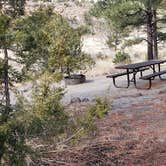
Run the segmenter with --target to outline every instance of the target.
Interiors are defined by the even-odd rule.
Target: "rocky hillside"
[[[30,12],[35,10],[36,9],[40,6],[46,7],[49,6],[53,7],[55,11],[62,15],[62,16],[66,18],[74,24],[78,24],[79,25],[84,24],[84,16],[85,12],[87,12],[92,4],[90,2],[82,3],[78,1],[69,1],[71,0],[65,1],[60,1],[62,0],[56,1],[45,2],[41,1],[31,1],[31,0],[27,2],[26,9],[27,13],[31,13]]]

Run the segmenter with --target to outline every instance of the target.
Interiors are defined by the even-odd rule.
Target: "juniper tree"
[[[67,121],[67,117],[60,102],[64,92],[60,89],[50,89],[49,75],[45,80],[49,82],[44,83],[39,89],[35,91],[36,95],[29,104],[21,100],[17,103],[13,105],[10,101],[10,95],[11,85],[18,81],[22,80],[25,72],[31,70],[36,72],[41,71],[42,74],[48,72],[51,67],[56,67],[57,72],[61,64],[66,67],[70,64],[72,68],[80,67],[78,62],[82,60],[85,62],[89,60],[81,53],[81,35],[78,29],[71,28],[66,20],[49,8],[46,10],[40,8],[40,9],[34,12],[29,16],[20,17],[20,14],[13,13],[17,8],[11,6],[11,12],[5,9],[1,10],[0,21],[0,47],[3,51],[4,58],[0,59],[0,82],[2,86],[3,94],[5,96],[5,100],[2,99],[0,106],[0,165],[3,161],[8,165],[25,165],[25,158],[27,153],[33,153],[26,145],[26,139],[33,135],[34,136],[38,134],[47,136],[47,134],[55,136],[62,133]],[[14,70],[9,64],[12,59],[23,66],[19,72]],[[8,56],[9,49],[14,54],[15,60]],[[53,120],[53,124],[49,122]],[[37,130],[31,130],[35,128]]]
[[[82,51],[82,42],[81,37],[84,32],[81,27],[75,28],[71,27],[66,19],[65,19],[60,15],[54,12],[53,12],[52,8],[42,9],[44,8],[39,8],[37,11],[32,13],[31,16],[22,18],[17,20],[13,23],[14,27],[15,37],[16,42],[15,44],[17,48],[17,55],[21,58],[23,63],[25,64],[24,69],[29,69],[34,67],[34,63],[37,67],[36,74],[39,70],[41,73],[45,70],[60,71],[63,73],[71,74],[69,73],[75,70],[83,69],[87,66],[93,62],[89,55],[84,54]]]

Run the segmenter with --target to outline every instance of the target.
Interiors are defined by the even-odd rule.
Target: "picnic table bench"
[[[112,78],[113,79],[113,83],[115,87],[120,88],[128,88],[129,87],[129,83],[127,86],[128,87],[122,87],[117,85],[116,82],[116,78],[122,76],[128,76],[128,74],[133,74],[133,71],[128,71],[130,72],[125,72],[117,73],[106,76],[108,78]],[[143,71],[150,69],[148,68],[143,68],[139,69],[139,70],[141,78],[143,75]]]
[[[140,79],[147,80],[149,80],[149,85],[148,89],[150,89],[152,84],[152,80],[157,76],[160,76],[158,77],[162,80],[166,80],[165,79],[161,77],[161,75],[166,74],[166,70],[162,70],[164,71],[157,72],[144,76],[140,77]]]
[[[149,85],[146,89],[150,89],[152,84],[152,80],[156,78],[158,75],[161,80],[166,80],[160,76],[165,74],[166,74],[166,70],[161,71],[161,64],[165,63],[166,61],[166,60],[150,60],[148,61],[147,61],[136,63],[125,65],[117,66],[114,68],[118,69],[122,69],[127,71],[119,73],[118,73],[106,76],[107,78],[111,78],[113,79],[113,83],[115,87],[120,88],[127,88],[129,87],[131,82],[133,82],[136,88],[140,89],[144,89],[146,88],[139,88],[137,85],[136,75],[139,71],[141,76],[138,78],[143,80],[147,80],[149,81]],[[125,87],[118,86],[115,81],[117,77],[121,77],[122,76],[127,76],[127,86]],[[143,71],[149,70],[152,69],[152,73],[147,75],[143,76]],[[130,80],[130,75],[132,75],[132,77]],[[156,67],[157,64],[157,69]]]

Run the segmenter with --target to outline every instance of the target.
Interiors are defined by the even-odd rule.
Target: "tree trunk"
[[[158,38],[157,31],[157,21],[156,14],[156,10],[155,9],[151,12],[153,12],[153,57],[154,59],[158,59],[158,49],[157,36]]]
[[[147,36],[148,46],[147,50],[148,48],[147,52],[148,56],[147,54],[148,58],[148,60],[154,59],[153,58],[153,34],[152,36],[153,31],[151,30],[153,30],[152,25],[152,12],[150,8],[147,13]]]
[[[2,116],[1,123],[5,123],[7,122],[10,110],[10,100],[9,87],[9,83],[8,68],[9,68],[8,65],[8,52],[6,48],[4,48],[4,85],[5,101],[5,108],[2,113]],[[0,166],[2,162],[2,158],[5,152],[5,144],[6,138],[4,137],[6,136],[0,138]]]
[[[71,76],[70,69],[69,65],[67,65],[67,66],[67,70],[66,68],[67,71],[66,72],[70,79]]]
[[[8,62],[8,52],[6,48],[4,48],[4,86],[5,100],[6,104],[5,102],[6,108],[7,109],[5,114],[8,114],[9,112],[10,105],[10,101],[9,86],[9,78],[8,71],[9,67]]]
[[[2,13],[2,4],[1,0],[0,1],[0,13]]]
[[[2,137],[1,135],[0,142],[0,166],[2,163],[2,159],[5,152],[5,137]]]

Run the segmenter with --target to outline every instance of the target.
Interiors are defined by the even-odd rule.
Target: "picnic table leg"
[[[152,70],[154,74],[156,72],[155,65],[150,65],[152,66],[149,66]],[[154,78],[156,77],[152,78],[152,80],[156,79]]]
[[[159,65],[158,63],[158,67],[159,73],[161,70],[160,63]],[[160,76],[162,75],[159,75],[160,80],[166,80],[166,77],[165,79]]]
[[[146,90],[151,89],[152,83],[152,79],[149,79],[149,84],[147,88],[144,88],[138,87],[136,82],[135,80],[134,84],[137,89],[143,90]]]
[[[127,86],[125,87],[119,86],[117,85],[114,77],[113,78],[113,83],[116,88],[128,88],[129,86],[129,82],[127,82]]]
[[[130,82],[133,82],[135,87],[137,87],[136,84],[136,75],[138,71],[134,69],[133,70],[133,75],[131,80],[129,79]]]
[[[133,70],[133,78],[134,86],[137,88],[136,76],[137,72],[136,70]]]
[[[133,70],[133,78],[134,86],[138,89],[146,90],[144,89],[150,89],[152,84],[152,80],[150,78],[149,81],[149,86],[146,88],[141,88],[137,86],[136,75],[138,71],[137,70]],[[141,73],[141,75],[142,75],[142,74]]]
[[[136,84],[136,74],[134,69],[133,71],[133,80],[135,86]]]
[[[149,87],[146,89],[151,89],[152,83],[152,79],[149,79]]]
[[[161,69],[160,64],[158,64],[158,70],[160,73]]]
[[[142,77],[143,76],[143,72],[141,70],[140,72],[140,77]]]
[[[153,73],[157,72],[156,71],[155,66],[154,64],[152,68],[153,69]]]
[[[116,88],[128,88],[130,85],[130,81],[129,70],[127,68],[127,86],[125,87],[118,86],[116,83],[116,82],[115,78],[117,77],[113,77],[113,83]]]
[[[130,84],[130,78],[129,73],[129,69],[127,69],[127,76],[128,88]]]
[[[148,66],[152,69],[153,73],[157,72],[156,71],[154,63],[153,65]]]

